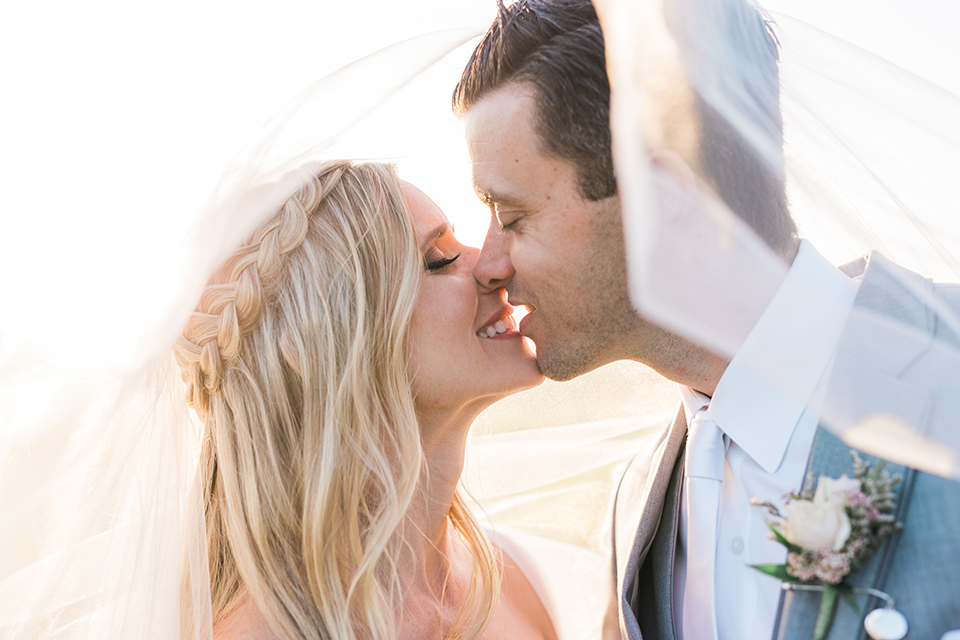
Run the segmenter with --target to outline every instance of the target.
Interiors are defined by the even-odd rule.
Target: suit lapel
[[[677,636],[674,612],[674,569],[677,546],[685,452],[683,448],[675,463],[664,501],[659,527],[645,559],[637,572],[632,591],[631,604],[640,626],[643,638],[647,640],[674,640]]]
[[[893,416],[919,428],[928,423],[932,407],[932,399],[927,391],[900,378],[903,372],[932,343],[934,322],[929,309],[916,296],[917,291],[930,293],[931,283],[891,263],[878,253],[872,253],[854,265],[842,267],[850,276],[862,278],[850,317],[838,344],[825,404],[825,416],[840,425],[854,425],[877,412]],[[782,594],[774,638],[805,640],[810,637],[820,602],[820,593],[786,591]],[[820,427],[807,466],[814,482],[820,476],[837,477],[843,473],[852,474],[850,447]],[[882,589],[900,536],[894,534],[847,580],[852,585]],[[838,608],[829,638],[866,638],[862,617],[842,603]],[[901,475],[895,514],[904,521],[916,472],[888,462],[887,472]],[[863,615],[878,605],[878,600],[859,597]],[[864,460],[874,465],[878,459],[861,453]]]
[[[680,455],[686,434],[686,418],[681,406],[669,430],[655,451],[640,451],[625,471],[617,490],[613,525],[615,562],[617,570],[617,589],[621,628],[625,638],[642,638],[632,605],[636,595],[634,588],[638,572],[649,553],[657,535],[676,463]],[[668,581],[672,580],[672,571],[669,576],[661,576]],[[675,539],[676,529],[671,536]],[[672,613],[669,621],[672,626]]]

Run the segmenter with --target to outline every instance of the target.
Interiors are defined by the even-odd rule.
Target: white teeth
[[[493,337],[515,328],[515,323],[512,317],[509,316],[480,330],[477,335],[481,337]]]

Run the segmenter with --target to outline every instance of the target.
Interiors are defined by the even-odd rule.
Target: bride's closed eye
[[[452,264],[462,255],[458,252],[457,254],[449,257],[441,255],[438,257],[433,255],[424,257],[424,261],[425,269],[430,272],[438,271]]]

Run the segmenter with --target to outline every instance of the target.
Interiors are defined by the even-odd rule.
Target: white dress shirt
[[[779,581],[750,568],[750,564],[783,563],[787,553],[781,545],[768,539],[767,510],[749,505],[750,497],[766,498],[781,507],[784,496],[801,488],[827,385],[825,378],[859,285],[823,258],[808,241],[802,241],[798,254],[781,287],[720,379],[712,399],[683,386],[680,390],[688,422],[704,404],[725,435],[726,451],[717,544],[714,598],[719,640],[770,640],[780,594]],[[678,553],[674,593],[682,598],[684,574],[683,549]],[[680,630],[681,603],[678,599],[675,615]]]

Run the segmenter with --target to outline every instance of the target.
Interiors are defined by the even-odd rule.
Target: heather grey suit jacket
[[[855,420],[881,409],[916,425],[943,424],[953,424],[960,443],[960,411],[960,374],[943,376],[942,366],[931,367],[943,380],[929,380],[927,361],[937,357],[930,348],[936,338],[960,348],[960,338],[941,325],[903,280],[933,295],[960,315],[960,287],[934,285],[874,254],[843,268],[853,277],[863,276],[851,315],[840,342],[830,394],[842,394],[836,399],[857,398],[857,402],[836,402],[846,420]],[[604,637],[648,640],[675,639],[672,580],[679,513],[686,421],[682,408],[654,450],[639,451],[621,479],[612,510],[610,531],[611,563],[615,578]],[[891,594],[910,623],[909,640],[939,639],[944,632],[960,628],[960,483],[892,465],[888,469],[905,477],[898,490],[897,515],[905,525],[903,531],[890,539],[848,580],[855,585],[875,587]],[[809,640],[819,601],[817,594],[784,592],[772,637],[776,640]],[[823,429],[819,429],[807,468],[814,474],[833,476],[851,472],[849,448]],[[866,638],[861,617],[840,603],[829,639]],[[860,597],[861,615],[877,607],[878,601]],[[896,322],[877,323],[875,314],[881,314]],[[904,324],[912,328],[905,337],[901,330]],[[863,393],[863,384],[870,384],[869,393]]]

